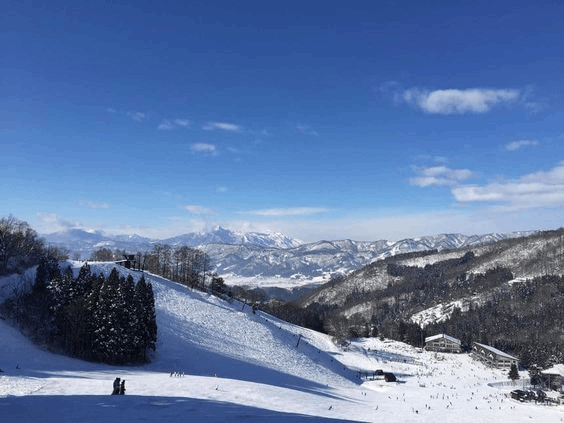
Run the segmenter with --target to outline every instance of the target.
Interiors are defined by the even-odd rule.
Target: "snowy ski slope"
[[[5,321],[0,320],[0,412],[1,423],[162,421],[171,422],[273,421],[277,422],[316,421],[392,421],[415,422],[440,420],[444,422],[506,421],[517,422],[557,422],[564,420],[564,408],[518,403],[505,396],[513,388],[504,372],[487,368],[465,355],[455,356],[418,352],[405,344],[368,339],[355,341],[345,349],[335,346],[327,336],[283,322],[259,312],[255,313],[238,302],[229,303],[208,294],[197,292],[157,276],[146,275],[155,292],[159,341],[152,362],[143,366],[113,366],[90,363],[50,353],[34,345]],[[376,370],[394,371],[400,383],[386,383],[381,378],[367,380],[359,375]],[[115,376],[126,379],[126,396],[109,396]],[[114,264],[92,264],[93,272],[109,273]],[[184,376],[171,376],[171,372],[178,372]],[[130,271],[119,269],[123,275]]]

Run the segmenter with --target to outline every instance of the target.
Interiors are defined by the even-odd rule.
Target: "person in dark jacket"
[[[126,389],[125,388],[125,380],[122,380],[121,383],[119,390],[119,394],[122,395],[124,395]]]
[[[111,395],[118,395],[120,390],[120,378],[118,377],[117,376],[113,383],[113,390]]]

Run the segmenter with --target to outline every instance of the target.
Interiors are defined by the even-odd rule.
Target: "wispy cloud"
[[[277,208],[267,209],[248,211],[242,213],[255,215],[260,216],[274,217],[289,216],[300,216],[307,215],[324,213],[330,210],[325,208],[307,207],[302,207],[300,208]]]
[[[212,209],[197,205],[189,204],[191,205],[186,205],[182,206],[183,209],[189,213],[192,214],[200,216],[204,215],[208,216],[212,216],[216,214],[216,212]]]
[[[161,130],[171,130],[179,128],[187,128],[191,123],[189,120],[185,119],[175,119],[173,120],[165,119],[159,124],[158,129]]]
[[[145,121],[148,117],[146,113],[142,112],[121,111],[114,108],[108,107],[110,108],[105,108],[108,113],[121,115],[126,116],[127,116],[137,122],[141,122]]]
[[[142,122],[147,119],[147,117],[146,113],[140,112],[126,112],[126,115],[133,119],[134,121],[138,122]]]
[[[534,146],[538,145],[538,141],[536,140],[516,140],[518,141],[513,141],[506,144],[505,146],[508,151],[515,151],[523,147],[528,146]]]
[[[216,192],[220,193],[224,193],[228,191],[228,188],[223,186],[221,186],[216,188]]]
[[[161,130],[172,130],[176,127],[175,126],[170,120],[165,119],[159,124],[158,129]]]
[[[409,184],[420,187],[432,187],[445,186],[450,187],[455,186],[468,179],[477,176],[475,173],[467,169],[452,169],[442,165],[439,166],[425,167],[414,166],[413,169],[419,176],[409,179]]]
[[[417,106],[427,113],[438,114],[484,113],[489,111],[495,105],[499,103],[509,103],[517,101],[521,92],[516,89],[467,89],[463,90],[455,89],[428,91],[416,89],[412,89],[403,91],[403,98],[406,102]]]
[[[175,119],[174,122],[177,126],[183,127],[187,127],[189,126],[191,122],[187,119]]]
[[[451,192],[457,201],[463,203],[487,203],[495,205],[500,209],[513,211],[521,209],[564,206],[564,160],[548,171],[543,171],[526,174],[517,179],[491,182],[485,185],[473,185],[454,187]]]
[[[83,207],[94,209],[110,209],[112,205],[105,203],[100,203],[91,201],[87,201],[83,200],[85,201],[80,201],[79,204],[82,208]]]
[[[219,130],[227,132],[240,132],[242,128],[238,125],[232,123],[220,122],[209,122],[202,126],[202,129],[208,131]]]
[[[302,134],[306,135],[310,135],[318,137],[319,135],[319,133],[311,128],[309,125],[298,124],[296,127],[297,131]]]
[[[37,213],[37,220],[42,224],[42,232],[48,233],[51,232],[84,226],[83,222],[77,221],[72,221],[65,219],[61,217],[55,213],[50,213],[41,212]]]
[[[202,143],[195,143],[190,146],[191,151],[195,153],[202,154],[216,155],[217,153],[217,148],[214,144]]]

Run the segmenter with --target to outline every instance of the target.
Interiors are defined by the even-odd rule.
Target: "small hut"
[[[385,372],[384,375],[384,380],[387,382],[396,382],[397,380],[394,374],[390,372]]]
[[[123,259],[121,260],[116,261],[116,264],[118,264],[128,269],[135,269],[136,265],[136,262],[135,255],[123,254]]]

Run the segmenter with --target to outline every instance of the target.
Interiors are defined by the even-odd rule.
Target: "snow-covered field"
[[[225,278],[225,283],[231,286],[240,286],[252,289],[253,288],[274,288],[272,287],[287,289],[289,290],[306,286],[318,286],[328,282],[330,279],[330,275],[311,277],[307,277],[303,275],[296,274],[291,277],[274,277],[258,276],[248,277],[231,274],[222,274],[221,277]]]
[[[261,313],[256,313],[236,302],[228,303],[207,294],[193,291],[162,278],[148,275],[155,291],[159,337],[157,351],[151,363],[140,367],[99,365],[52,354],[32,344],[5,321],[0,320],[0,413],[0,422],[147,422],[296,421],[322,421],[413,422],[430,421],[453,422],[499,421],[516,422],[564,422],[564,406],[548,406],[516,402],[505,395],[515,387],[508,382],[506,372],[489,369],[465,355],[451,355],[419,352],[405,344],[374,339],[358,340],[344,349],[336,346],[327,336],[283,322]],[[394,372],[400,382],[388,384],[380,378],[373,380],[358,376],[378,369]],[[114,377],[125,379],[127,391],[125,396],[110,396]],[[92,271],[109,273],[113,264],[92,265]],[[170,375],[177,371],[184,376]]]

